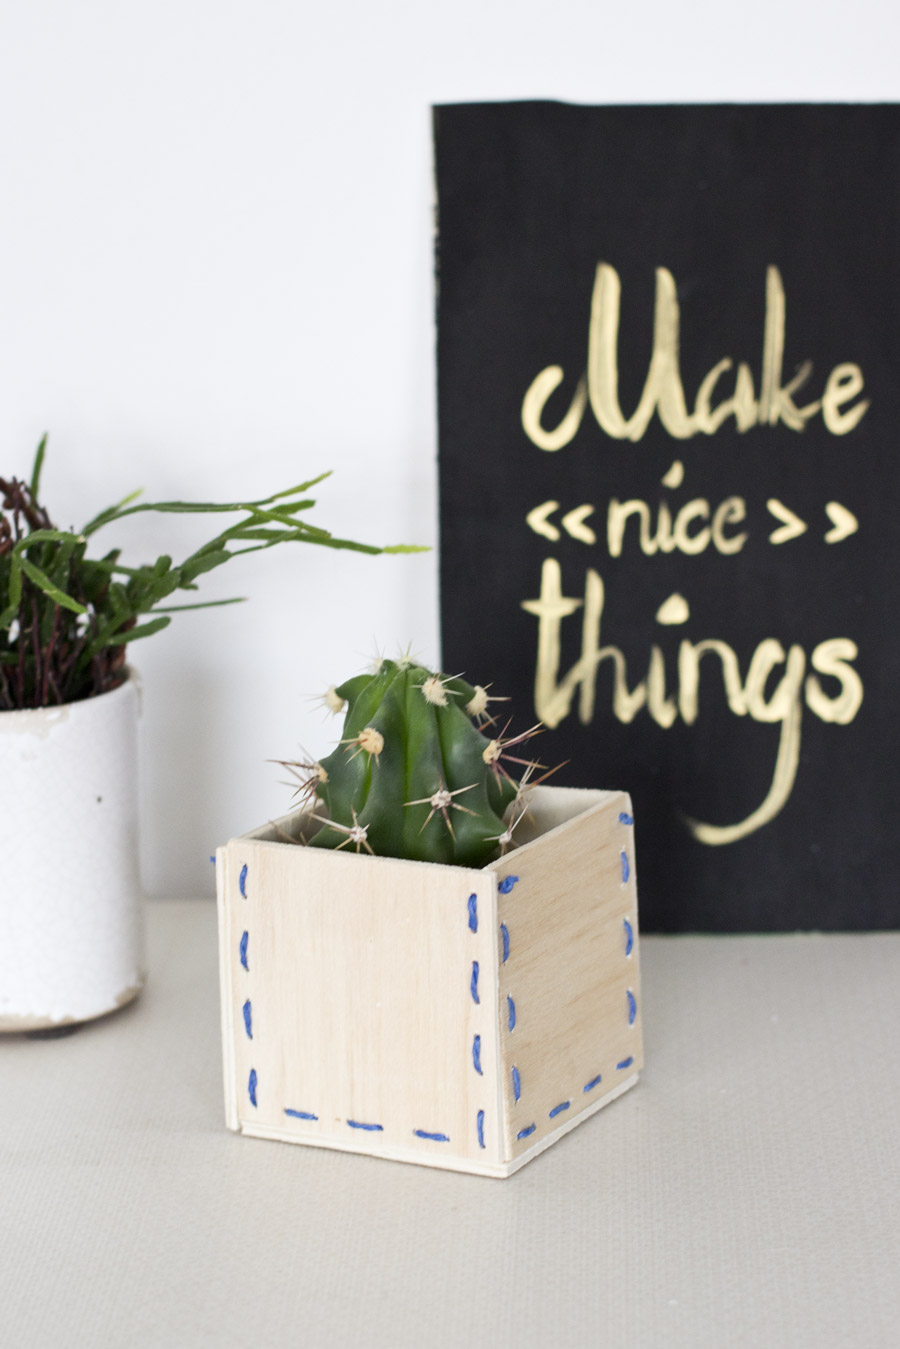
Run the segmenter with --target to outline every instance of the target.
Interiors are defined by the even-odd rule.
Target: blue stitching
[[[210,855],[209,860],[213,865],[215,865],[216,859],[214,855]]]
[[[622,824],[630,826],[634,824],[634,817],[626,812],[619,812],[618,820]]]
[[[257,1107],[258,1075],[255,1068],[250,1070],[248,1081],[248,1095],[253,1108]],[[468,899],[469,929],[477,933],[477,895],[473,893]],[[248,955],[249,931],[243,931],[239,947],[241,965],[249,972]],[[247,1038],[252,1039],[252,1002],[247,998],[242,1009]],[[480,1005],[478,990],[479,962],[473,961],[470,989],[474,1002]],[[450,1142],[449,1135],[416,1129],[413,1135],[429,1141]],[[383,1125],[347,1119],[348,1127],[373,1132],[383,1132]],[[483,1075],[480,1059],[481,1037],[475,1034],[472,1048],[473,1064],[477,1073]],[[287,1117],[309,1121],[318,1121],[318,1116],[310,1112],[285,1108],[284,1112]],[[623,921],[626,938],[626,957],[632,953],[634,942],[633,928],[627,917]],[[478,1147],[484,1149],[484,1110],[478,1110],[476,1117]],[[513,1065],[511,1072],[514,1097],[517,1103],[521,1096],[521,1079],[517,1066]],[[635,996],[629,988],[626,993],[628,1004],[629,1026],[634,1024],[637,1009]],[[497,887],[500,893],[509,894],[520,878],[516,876],[506,876]],[[506,924],[500,924],[504,964],[508,960],[510,947],[508,930]],[[513,998],[507,994],[509,1030],[514,1030],[516,1023],[516,1010]],[[621,853],[623,885],[630,879],[630,868],[627,854],[623,849]],[[239,889],[243,898],[247,898],[246,885],[248,866],[245,862],[239,876]],[[548,1117],[552,1119],[570,1108],[571,1101],[563,1101],[550,1111]],[[521,1141],[536,1131],[536,1122],[517,1132],[517,1140]],[[602,1082],[601,1073],[584,1085],[582,1093],[588,1093]],[[616,1070],[623,1070],[633,1065],[633,1055],[617,1063]],[[619,817],[621,824],[633,824],[633,817],[622,812]]]

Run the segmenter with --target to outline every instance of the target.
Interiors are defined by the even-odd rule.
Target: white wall
[[[328,8],[284,0],[33,0],[7,9],[0,41],[0,472],[24,474],[41,431],[51,431],[44,495],[60,524],[76,524],[137,485],[156,498],[260,496],[330,466],[314,520],[338,533],[380,542],[436,540],[436,497],[431,256],[430,103],[549,96],[584,102],[895,100],[900,94],[896,21],[886,1],[727,5],[534,0],[348,0]],[[326,751],[335,732],[308,697],[358,669],[380,644],[389,651],[409,642],[427,659],[437,657],[436,556],[374,559],[296,547],[240,562],[209,579],[205,595],[249,594],[247,606],[187,615],[133,653],[144,679],[144,861],[148,889],[159,894],[211,892],[209,854],[217,843],[288,807],[272,757]],[[203,536],[186,522],[141,517],[115,536],[134,560],[187,548]]]

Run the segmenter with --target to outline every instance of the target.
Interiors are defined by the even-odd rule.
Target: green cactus
[[[309,841],[309,846],[336,849],[352,845],[376,855],[479,867],[494,859],[511,840],[512,825],[504,822],[504,812],[521,797],[521,785],[510,777],[507,762],[525,763],[524,780],[539,765],[511,757],[507,751],[536,733],[537,726],[517,737],[488,739],[479,728],[494,721],[487,713],[489,699],[485,689],[456,677],[440,676],[408,660],[382,660],[374,674],[362,674],[328,691],[325,702],[334,713],[347,709],[342,738],[337,748],[319,763],[303,765],[309,774],[305,789],[327,807],[328,817],[311,812],[323,826]]]

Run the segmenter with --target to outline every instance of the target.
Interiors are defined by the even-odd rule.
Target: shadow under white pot
[[[138,857],[138,741],[139,689],[133,673],[119,688],[102,695],[57,707],[0,713],[0,1031],[26,1031],[92,1020],[124,1005],[136,996],[144,981],[141,893]]]

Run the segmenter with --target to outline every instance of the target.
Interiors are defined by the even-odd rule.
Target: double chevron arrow
[[[561,538],[560,530],[549,522],[549,518],[559,507],[559,501],[552,500],[541,504],[527,514],[526,521],[534,532],[551,541],[556,542]],[[567,513],[562,519],[561,524],[571,537],[588,544],[595,544],[597,534],[583,522],[594,510],[593,505],[582,505]]]
[[[769,540],[772,544],[779,545],[797,537],[807,531],[809,525],[776,498],[770,498],[767,502],[767,508],[774,517],[781,522],[781,526],[770,534]],[[824,536],[825,542],[829,544],[839,542],[856,532],[859,527],[858,521],[854,514],[838,502],[830,502],[824,507],[833,527]]]
[[[781,523],[768,537],[772,545],[779,545],[798,537],[808,530],[808,524],[776,498],[770,498],[767,502],[768,511]],[[829,544],[837,543],[857,532],[859,525],[856,516],[839,502],[826,503],[825,510],[833,526],[824,536],[824,541]],[[585,522],[595,509],[591,504],[583,504],[566,513],[560,521],[562,527],[572,538],[590,545],[596,543],[596,533]],[[526,522],[534,532],[554,543],[561,538],[560,528],[550,522],[550,518],[559,508],[559,501],[551,500],[538,505],[526,515]]]

